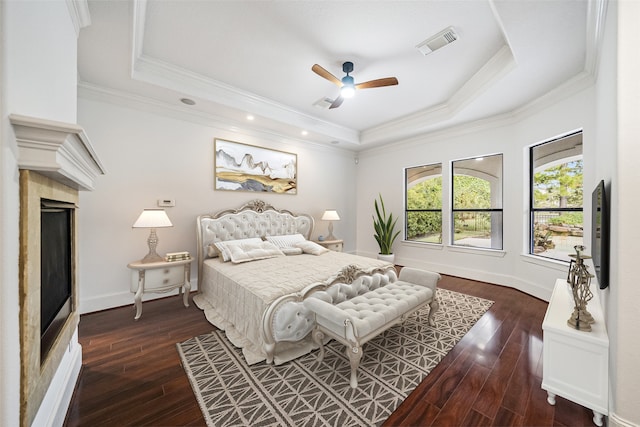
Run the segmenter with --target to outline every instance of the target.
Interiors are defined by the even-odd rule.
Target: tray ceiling
[[[601,2],[576,0],[494,1],[214,1],[166,0],[102,1],[88,0],[91,24],[79,31],[79,61],[80,95],[97,94],[140,100],[242,127],[251,114],[253,127],[280,135],[324,143],[337,141],[345,147],[358,150],[446,127],[512,111],[570,82],[590,77],[597,44]],[[334,100],[340,88],[310,71],[313,64],[319,64],[339,78],[343,77],[342,62],[354,62],[353,78],[359,82],[395,75],[400,82],[397,86],[360,90],[337,109],[322,108],[314,104],[326,98]],[[416,46],[451,25],[459,39],[425,56]],[[193,107],[182,104],[181,97],[195,100]]]

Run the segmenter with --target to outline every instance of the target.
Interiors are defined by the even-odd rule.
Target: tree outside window
[[[406,185],[405,240],[429,243],[442,243],[442,170],[441,163],[419,166],[405,169]]]
[[[534,146],[530,148],[531,173],[530,208],[531,216],[530,225],[530,254],[563,261],[570,261],[569,254],[575,253],[574,246],[583,244],[583,177],[582,132],[578,132]]]
[[[460,160],[452,162],[452,237],[452,243],[456,245],[494,249],[503,249],[502,228],[502,177],[503,171],[502,154]]]

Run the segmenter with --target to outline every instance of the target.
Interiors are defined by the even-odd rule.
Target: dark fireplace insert
[[[75,205],[70,203],[51,200],[41,199],[41,332],[41,363],[43,363],[56,338],[73,310],[72,303],[73,269],[73,234],[74,226],[73,222]]]

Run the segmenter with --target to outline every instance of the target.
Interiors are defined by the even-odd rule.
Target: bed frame
[[[335,304],[355,296],[397,280],[397,275],[394,266],[390,264],[382,267],[373,267],[366,269],[361,269],[353,265],[348,265],[324,282],[315,283],[295,293],[282,296],[271,303],[263,313],[261,334],[267,363],[273,363],[277,342],[286,342],[294,343],[307,337],[315,325],[315,318],[312,312],[304,307],[303,301],[312,295]],[[270,235],[301,234],[310,240],[314,225],[314,218],[307,214],[295,214],[287,210],[279,210],[262,200],[253,200],[238,209],[229,209],[213,214],[200,215],[197,219],[197,235],[198,289],[203,284],[203,263],[207,256],[207,247],[214,242]]]
[[[227,209],[214,214],[208,214],[197,216],[197,250],[198,272],[198,288],[201,283],[203,262],[207,257],[207,248],[210,244],[220,241],[257,237],[262,237],[269,235],[302,234],[306,239],[310,239],[314,226],[314,220],[312,216],[305,214],[295,214],[287,210],[278,210],[271,205],[261,200],[252,200],[238,209]]]

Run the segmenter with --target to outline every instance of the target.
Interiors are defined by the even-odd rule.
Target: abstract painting
[[[286,152],[215,138],[215,157],[214,161],[215,185],[216,190],[267,192],[285,194],[297,194],[297,155]]]

